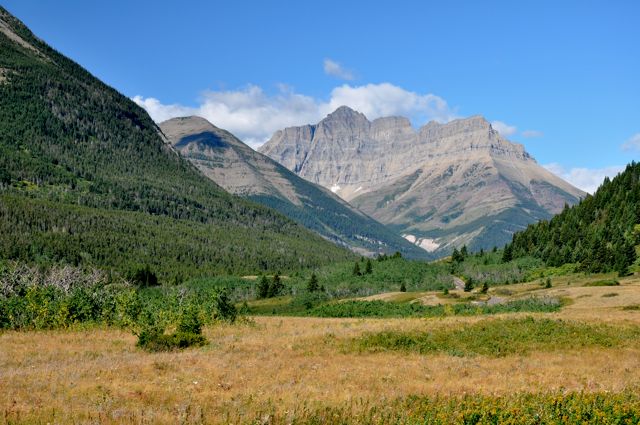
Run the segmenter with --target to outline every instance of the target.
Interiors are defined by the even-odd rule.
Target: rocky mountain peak
[[[354,131],[356,132],[367,131],[370,126],[370,122],[365,115],[352,109],[347,106],[341,106],[317,124],[317,131],[324,133],[324,132],[341,134],[345,131]]]
[[[339,107],[334,111],[328,114],[326,118],[322,121],[329,121],[338,120],[342,121],[345,120],[349,120],[362,119],[367,120],[366,116],[362,113],[355,110],[345,105]]]
[[[277,134],[259,150],[309,181],[322,185],[384,223],[393,225],[417,240],[424,239],[430,247],[437,245],[442,251],[466,243],[481,247],[504,244],[515,229],[541,218],[548,218],[566,203],[573,204],[584,194],[539,166],[520,144],[513,143],[500,135],[483,116],[478,115],[454,120],[447,123],[430,122],[416,131],[407,118],[399,117],[383,117],[369,122],[365,116],[344,106],[316,125],[292,128]]]

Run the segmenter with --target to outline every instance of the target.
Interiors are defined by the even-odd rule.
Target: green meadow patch
[[[418,303],[397,303],[381,301],[353,301],[335,302],[321,305],[308,311],[307,315],[317,317],[348,318],[358,318],[363,317],[380,318],[403,317],[434,317],[457,316],[489,315],[503,313],[528,312],[557,312],[562,306],[561,301],[556,298],[544,298],[530,298],[491,305],[466,303],[429,306],[422,305]]]
[[[511,355],[525,355],[534,351],[548,351],[594,347],[615,347],[637,345],[640,341],[640,327],[624,327],[601,324],[590,324],[560,320],[527,318],[485,320],[471,324],[461,324],[456,327],[442,327],[427,331],[413,331],[409,332],[389,331],[368,334],[353,340],[354,348],[364,351],[392,351],[415,352],[422,354],[441,353],[457,356],[472,356],[479,355],[493,357],[501,357]]]

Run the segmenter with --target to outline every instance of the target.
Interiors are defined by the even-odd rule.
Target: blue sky
[[[510,139],[524,144],[539,162],[583,188],[592,189],[603,177],[639,156],[640,143],[640,1],[516,1],[382,2],[308,1],[256,2],[74,1],[3,0],[2,5],[26,23],[37,35],[149,110],[155,120],[191,113],[203,115],[215,124],[228,129],[255,146],[280,127],[315,122],[340,103],[346,103],[372,118],[388,114],[408,115],[416,127],[433,118],[442,121],[481,113]]]

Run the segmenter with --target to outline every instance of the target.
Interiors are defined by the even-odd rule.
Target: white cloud
[[[640,151],[640,133],[636,133],[622,145],[622,149],[626,151]]]
[[[543,166],[548,170],[570,183],[586,192],[593,194],[602,183],[605,177],[613,178],[626,167],[622,166],[611,166],[597,169],[579,168],[573,168],[569,170],[557,163],[552,163]]]
[[[325,74],[345,80],[350,81],[355,79],[353,72],[349,70],[344,68],[341,64],[328,58],[324,60],[324,70]]]
[[[260,87],[253,85],[234,91],[208,91],[203,93],[200,104],[194,108],[175,104],[164,105],[158,99],[136,96],[132,99],[147,111],[155,122],[161,122],[172,117],[194,115],[203,117],[215,125],[231,132],[244,141],[254,147],[261,145],[277,130],[287,127],[315,123],[339,107],[345,105],[363,113],[371,120],[382,116],[397,115],[407,116],[417,125],[421,125],[430,120],[447,122],[457,117],[444,99],[432,94],[418,94],[388,83],[355,86],[345,84],[333,89],[327,101],[296,93],[287,86],[280,86],[278,92],[273,95],[266,94]]]
[[[514,135],[517,131],[517,127],[513,126],[511,126],[501,121],[492,121],[491,124],[493,128],[497,131],[504,137],[508,137]]]
[[[544,135],[544,133],[540,131],[534,130],[525,130],[521,133],[523,137],[528,138],[534,138],[543,137]]]

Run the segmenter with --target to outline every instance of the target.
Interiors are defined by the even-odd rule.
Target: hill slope
[[[370,121],[362,114],[345,107],[341,107],[316,125],[288,128],[278,132],[258,150],[306,179],[331,189],[367,214],[402,233],[410,240],[439,254],[449,253],[455,246],[466,244],[473,249],[488,248],[508,242],[515,231],[524,229],[527,224],[550,217],[561,210],[565,203],[574,204],[585,194],[541,167],[520,145],[514,144],[501,137],[484,118],[478,116],[442,124],[431,122],[416,131],[405,117],[387,117]]]
[[[35,37],[22,23],[0,7],[0,228],[0,258],[13,258],[44,263],[60,261],[126,270],[139,264],[150,264],[163,276],[206,274],[228,271],[246,272],[261,270],[291,269],[349,258],[351,254],[316,236],[274,211],[230,195],[198,172],[191,164],[176,153],[144,110]]]
[[[214,126],[204,119],[196,116],[168,120],[160,124],[161,130],[172,143],[174,148],[187,158],[205,175],[231,193],[248,198],[275,209],[306,227],[339,244],[365,254],[390,253],[397,251],[410,258],[429,258],[429,254],[351,206],[328,190],[304,180],[271,159],[255,151],[228,132]]]
[[[506,258],[532,255],[542,259],[553,267],[568,263],[580,263],[583,270],[594,272],[605,272],[613,270],[625,275],[636,258],[635,247],[639,241],[636,227],[640,222],[640,164],[632,163],[624,171],[612,180],[606,179],[593,196],[587,196],[583,201],[571,208],[567,208],[549,221],[544,221],[528,227],[525,231],[515,234],[512,242],[506,249]]]

